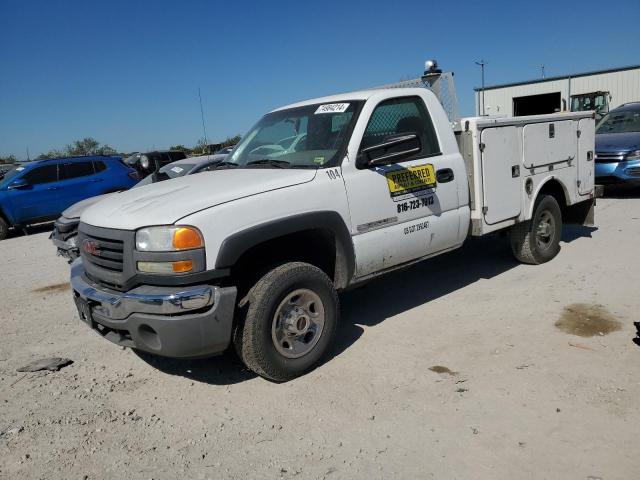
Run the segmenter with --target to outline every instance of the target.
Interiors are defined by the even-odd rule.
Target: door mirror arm
[[[410,133],[399,136],[390,138],[380,143],[365,148],[360,151],[356,160],[356,165],[359,169],[370,167],[401,162],[412,157],[421,151],[422,147],[420,139],[418,135],[414,133]],[[398,150],[396,150],[400,147],[405,147]]]
[[[10,183],[7,187],[7,190],[22,189],[27,189],[32,187],[31,183],[30,185],[25,179],[19,178]]]

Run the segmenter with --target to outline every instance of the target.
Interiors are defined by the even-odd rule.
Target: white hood
[[[72,205],[66,209],[62,212],[62,216],[69,219],[79,218],[84,211],[89,207],[102,200],[108,197],[117,194],[115,193],[108,193],[110,194],[105,194],[87,198]]]
[[[189,175],[129,190],[103,199],[86,209],[81,216],[81,222],[94,226],[130,230],[152,225],[172,224],[180,219],[197,211],[242,198],[311,181],[315,176],[317,170],[301,169],[273,169],[254,168],[250,169],[228,169]]]

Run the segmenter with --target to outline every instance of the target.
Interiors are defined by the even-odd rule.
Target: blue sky
[[[425,59],[436,58],[444,69],[454,71],[462,115],[474,114],[473,88],[480,83],[480,72],[473,60],[487,59],[486,82],[490,84],[538,78],[544,62],[547,76],[640,63],[640,2],[636,0],[610,2],[594,1],[488,1],[483,2],[373,1],[226,1],[58,1],[0,0],[0,154],[26,158],[27,146],[32,157],[89,135],[122,151],[164,148],[177,143],[192,145],[203,135],[196,89],[201,88],[208,136],[212,142],[245,131],[265,112],[277,106],[312,97],[358,89],[419,76]]]

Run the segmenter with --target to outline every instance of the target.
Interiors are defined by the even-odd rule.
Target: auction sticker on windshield
[[[400,197],[407,194],[419,194],[419,192],[425,191],[436,187],[436,181],[433,164],[426,164],[424,165],[412,166],[405,168],[393,170],[385,173],[389,189],[390,195],[393,198]]]
[[[328,104],[320,105],[315,112],[315,114],[330,113],[342,113],[346,111],[349,106],[349,103],[334,103]]]

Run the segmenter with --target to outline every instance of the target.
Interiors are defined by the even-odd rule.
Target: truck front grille
[[[84,235],[81,247],[86,256],[86,260],[103,268],[118,272],[123,272],[123,256],[124,246],[123,241],[119,240],[102,238],[90,235]]]
[[[78,231],[78,245],[87,276],[94,281],[112,289],[120,290],[125,288],[136,274],[132,254],[134,248],[135,232],[123,230],[96,227],[80,223]]]

